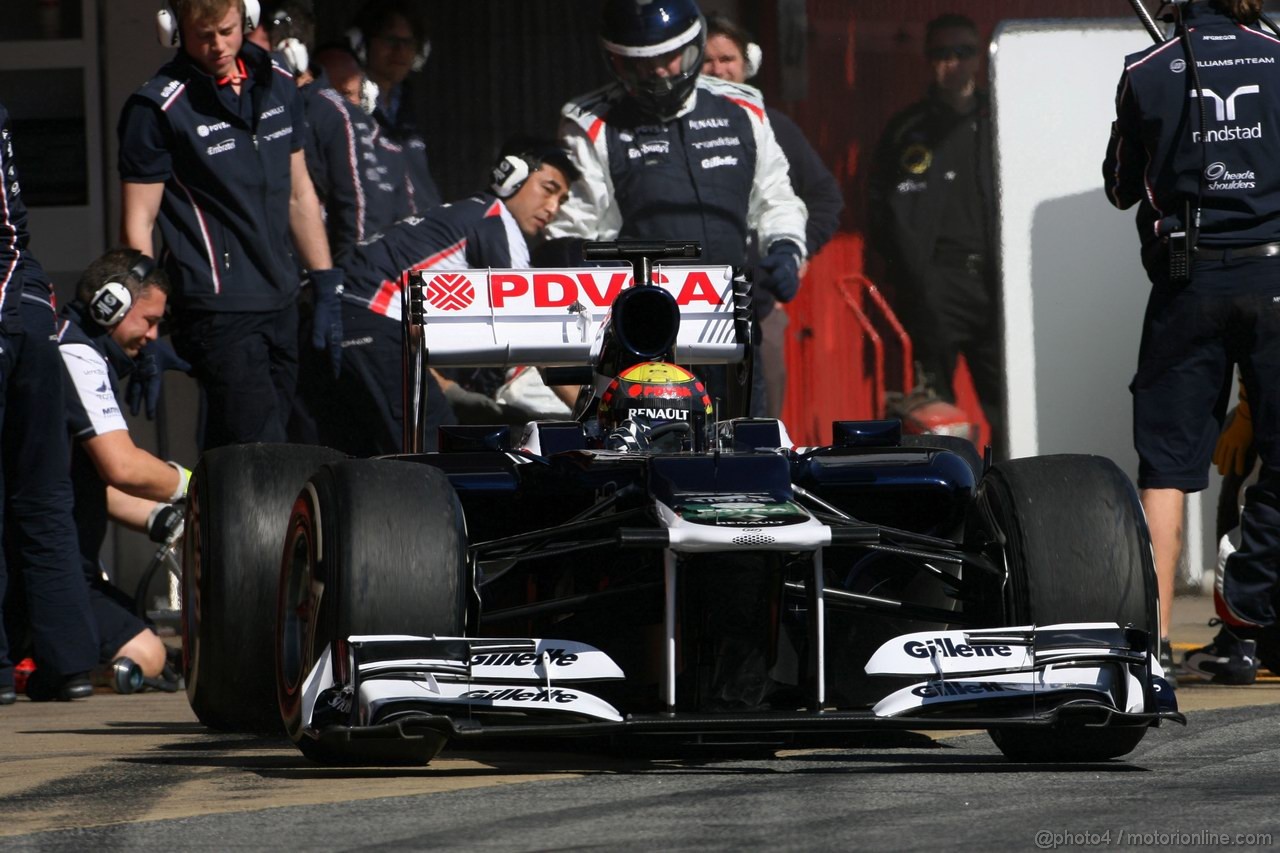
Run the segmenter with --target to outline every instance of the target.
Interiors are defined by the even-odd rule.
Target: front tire
[[[1148,631],[1150,655],[1158,639],[1158,599],[1150,538],[1138,496],[1129,479],[1111,460],[1096,456],[1062,455],[1011,460],[994,465],[980,484],[976,506],[998,536],[1004,536],[1009,578],[1005,604],[1011,624],[1049,625],[1058,623],[1110,621]],[[1044,728],[992,728],[990,737],[1007,757],[1020,761],[1096,761],[1118,757],[1132,751],[1144,736],[1147,727],[1093,727],[1067,722]]]
[[[461,506],[446,476],[432,466],[392,460],[355,460],[324,466],[310,479],[293,505],[279,577],[276,640],[276,692],[280,717],[289,736],[306,756],[322,763],[427,763],[444,744],[444,737],[382,745],[372,741],[352,742],[340,749],[317,740],[306,732],[302,703],[304,681],[328,646],[332,651],[335,684],[350,683],[346,642],[351,635],[404,634],[418,636],[461,636],[464,632],[468,578],[465,530]]]
[[[189,486],[182,577],[183,670],[189,702],[198,719],[207,727],[227,731],[280,732],[279,719],[274,706],[274,668],[272,660],[275,592],[281,545],[292,502],[301,484],[321,465],[344,457],[336,451],[313,446],[254,444],[222,447],[202,455]]]

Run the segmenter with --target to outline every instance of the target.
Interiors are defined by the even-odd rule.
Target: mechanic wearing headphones
[[[166,275],[136,249],[112,250],[92,263],[79,279],[75,299],[59,312],[58,342],[67,376],[66,391],[67,425],[74,442],[71,467],[81,559],[98,628],[100,663],[127,657],[139,666],[146,677],[159,676],[166,662],[165,649],[158,637],[125,604],[126,596],[103,579],[98,563],[109,517],[145,532],[157,543],[166,541],[182,525],[183,507],[190,472],[178,463],[162,461],[134,444],[119,406],[119,380],[130,373],[144,345],[156,339],[170,290]]]
[[[1143,263],[1153,285],[1144,320],[1137,372],[1133,380],[1135,445],[1140,459],[1138,483],[1153,542],[1160,589],[1162,631],[1168,632],[1176,570],[1181,550],[1184,494],[1206,488],[1208,466],[1229,400],[1232,366],[1237,363],[1249,391],[1256,445],[1263,464],[1257,485],[1247,490],[1241,519],[1242,545],[1227,561],[1215,601],[1223,626],[1212,644],[1187,655],[1186,668],[1219,683],[1251,683],[1255,677],[1258,652],[1273,668],[1280,664],[1277,618],[1280,590],[1280,379],[1280,173],[1276,169],[1280,115],[1280,40],[1258,29],[1262,0],[1217,0],[1175,6],[1181,36],[1127,57],[1117,93],[1117,115],[1102,171],[1109,200],[1120,209],[1136,204]],[[1161,658],[1171,658],[1165,636]]]
[[[401,452],[403,440],[401,297],[400,277],[405,271],[446,271],[476,268],[527,268],[530,262],[526,240],[537,236],[555,215],[578,173],[563,150],[550,143],[520,143],[500,159],[493,173],[490,191],[405,219],[339,258],[348,284],[342,300],[346,333],[342,374],[336,391],[318,387],[309,392],[323,397],[312,408],[320,422],[320,443],[357,456]],[[438,383],[430,383],[429,427],[455,421]],[[451,394],[461,397],[461,390],[445,379]],[[428,428],[427,445],[433,447],[434,431]],[[342,399],[342,406],[332,406],[332,399]]]
[[[774,134],[757,89],[701,75],[707,27],[694,0],[605,0],[600,42],[615,83],[571,101],[562,109],[561,138],[583,177],[546,232],[553,240],[700,240],[703,262],[745,267],[749,232],[758,232],[761,254],[754,283],[784,303],[797,293],[806,243],[806,212],[788,177],[788,164]],[[541,262],[555,264],[575,260],[572,243],[559,242],[539,253]],[[723,396],[723,370],[706,370],[713,396]]]
[[[325,214],[325,223],[332,256],[340,256],[350,244],[363,241],[412,212],[408,201],[411,196],[404,171],[404,159],[400,147],[388,141],[371,115],[374,104],[371,98],[363,109],[359,100],[352,101],[335,90],[323,67],[310,70],[315,21],[304,0],[287,0],[272,13],[267,25],[268,36],[295,74],[303,100],[308,127],[305,152],[309,173]],[[349,49],[347,55],[358,76],[356,92],[365,92],[364,77]]]
[[[793,121],[779,110],[766,106],[765,110],[778,142],[789,164],[789,181],[807,208],[806,247],[809,257],[813,257],[833,236],[838,227],[844,203],[839,184]],[[761,337],[757,370],[762,373],[764,393],[761,400],[753,399],[753,416],[780,418],[786,383],[785,338],[788,315],[766,288],[755,288],[752,294]],[[714,13],[707,17],[707,43],[703,74],[740,84],[758,74],[763,52],[743,28],[722,14]]]
[[[333,268],[322,218],[303,155],[305,119],[292,74],[258,46],[245,41],[244,33],[256,26],[259,0],[173,0],[158,13],[158,29],[163,42],[179,46],[175,57],[127,101],[121,116],[119,165],[122,182],[122,235],[124,244],[153,256],[152,228],[158,221],[165,245],[164,266],[174,289],[175,344],[191,364],[207,400],[202,448],[252,441],[283,441],[297,379],[298,274],[291,244],[309,273],[317,312],[312,346],[329,352],[335,372],[339,361],[341,272]]]
[[[68,472],[70,456],[61,397],[62,370],[53,336],[52,289],[39,264],[28,252],[27,215],[14,158],[14,145],[6,108],[0,103],[0,420],[3,424],[2,457],[4,498],[0,505],[5,547],[0,550],[0,600],[4,600],[12,567],[14,580],[9,603],[24,602],[29,618],[29,631],[8,631],[0,623],[0,706],[16,702],[13,661],[30,653],[38,667],[25,686],[28,697],[38,701],[80,699],[93,694],[88,673],[97,661],[97,644],[88,595],[79,570],[75,524],[71,514],[72,488]]]
[[[443,201],[430,173],[425,143],[421,134],[411,87],[407,80],[409,75],[422,69],[430,53],[425,24],[413,5],[405,0],[373,0],[362,8],[347,36],[353,50],[377,88],[375,118],[389,140],[402,148],[405,168],[410,180],[410,213],[421,214]]]

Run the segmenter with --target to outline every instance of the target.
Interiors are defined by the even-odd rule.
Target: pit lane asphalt
[[[194,719],[182,694],[98,695],[89,701],[38,705],[25,700],[0,710],[0,850],[252,850],[447,849],[456,850],[639,849],[842,848],[1024,850],[1071,841],[1127,849],[1161,846],[1280,846],[1280,678],[1237,689],[1182,682],[1178,696],[1191,724],[1151,730],[1135,752],[1121,760],[1079,765],[1026,765],[1007,762],[984,734],[927,736],[886,732],[836,746],[778,751],[685,751],[673,757],[623,757],[611,752],[448,751],[426,768],[325,768],[311,764],[281,739],[210,733]],[[1236,837],[1270,833],[1270,839]]]

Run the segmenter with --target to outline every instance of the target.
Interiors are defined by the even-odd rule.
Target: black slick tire
[[[281,729],[274,701],[274,649],[275,594],[281,549],[291,506],[301,485],[322,464],[344,458],[342,454],[325,448],[289,445],[255,444],[218,448],[203,455],[195,469],[189,488],[184,548],[182,593],[183,671],[188,699],[200,722],[218,730],[276,733]]]
[[[307,483],[293,505],[279,577],[276,642],[276,693],[280,717],[290,738],[308,758],[324,763],[426,763],[444,746],[444,736],[392,742],[353,740],[337,745],[314,738],[304,730],[302,700],[304,682],[327,646],[333,651],[334,683],[348,683],[346,641],[351,635],[403,634],[419,636],[463,636],[468,586],[465,527],[461,507],[447,477],[434,466],[393,460],[352,460],[322,467]]]
[[[995,464],[979,485],[977,508],[1004,538],[1009,577],[1005,600],[1008,625],[1112,621],[1121,626],[1140,627],[1148,632],[1152,652],[1158,639],[1157,591],[1150,540],[1138,495],[1128,478],[1111,460],[1096,456],[1062,455],[1010,460]],[[1066,722],[1048,727],[1008,727],[991,729],[991,738],[1006,756],[1016,761],[1041,762],[1100,761],[1132,752],[1144,735],[1146,727],[1090,726]]]

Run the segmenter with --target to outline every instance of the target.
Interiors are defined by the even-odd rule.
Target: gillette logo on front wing
[[[883,643],[870,658],[864,669],[869,674],[926,675],[940,670],[948,675],[1017,670],[1036,665],[1031,647],[1011,641],[1026,629],[1011,629],[939,630],[904,634]]]
[[[951,638],[943,636],[923,641],[912,640],[905,643],[901,649],[912,658],[925,659],[936,656],[946,658],[1011,657],[1013,653],[1009,645],[973,645],[953,642]]]

